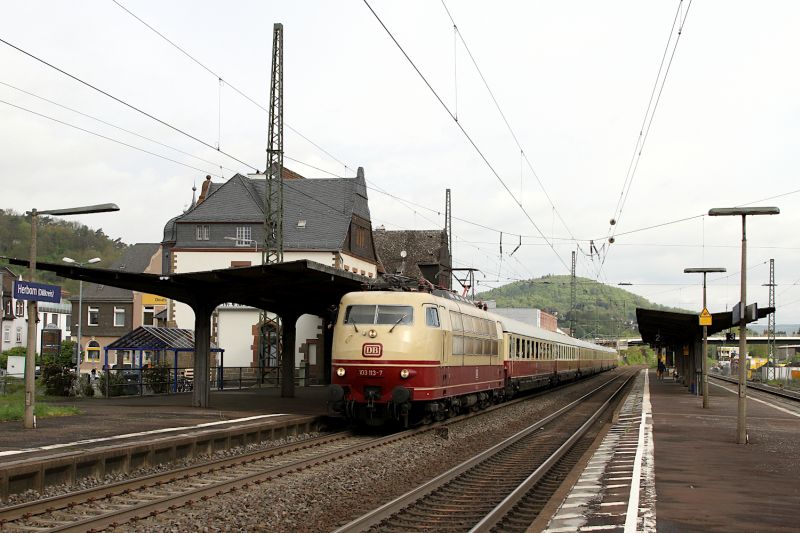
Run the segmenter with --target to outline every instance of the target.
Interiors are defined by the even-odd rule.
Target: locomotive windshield
[[[384,324],[388,325],[403,324],[411,324],[413,321],[413,310],[412,306],[393,305],[351,305],[346,308],[344,324]]]

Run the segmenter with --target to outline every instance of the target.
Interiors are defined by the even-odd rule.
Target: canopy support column
[[[281,315],[282,321],[282,328],[281,381],[281,397],[291,398],[295,396],[295,355],[296,325],[300,315],[299,313],[285,313]]]
[[[195,344],[194,359],[194,381],[192,401],[192,406],[205,408],[209,406],[210,400],[209,362],[210,354],[211,316],[213,307],[199,303],[192,306],[195,316],[194,340]]]

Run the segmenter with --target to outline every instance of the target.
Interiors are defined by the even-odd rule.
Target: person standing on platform
[[[662,359],[660,358],[658,359],[657,370],[657,377],[659,381],[663,381],[663,376],[666,369],[666,367]]]

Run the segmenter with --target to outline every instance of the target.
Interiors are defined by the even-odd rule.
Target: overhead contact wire
[[[387,34],[395,44],[432,93],[479,155],[486,165],[495,176],[506,191],[512,198],[529,221],[542,237],[549,244],[551,249],[564,267],[569,270],[568,266],[533,220],[527,211],[500,176],[474,141],[458,120],[451,110],[447,106],[416,65],[373,9],[367,0],[363,0],[365,4]]]

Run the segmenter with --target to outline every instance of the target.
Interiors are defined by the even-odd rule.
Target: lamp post
[[[746,418],[746,320],[745,316],[746,300],[746,216],[751,215],[775,215],[780,213],[779,207],[735,207],[733,208],[713,208],[709,210],[709,216],[741,216],[742,224],[741,278],[741,290],[739,322],[739,372],[738,395],[737,438],[737,444],[747,444]]]
[[[78,372],[80,375],[80,369],[82,350],[82,286],[83,282],[82,278],[79,282],[79,306],[78,321],[77,344],[77,364]],[[82,267],[89,264],[95,264],[102,260],[98,257],[90,259],[84,263],[75,261],[74,259],[67,257],[63,257],[62,261],[66,263],[73,264]]]
[[[36,324],[38,317],[38,308],[36,300],[29,300],[27,307],[28,314],[27,335],[27,346],[25,376],[24,428],[33,430],[36,426],[34,413],[35,401],[35,370]],[[29,282],[35,282],[37,249],[37,224],[39,215],[74,215],[116,211],[120,208],[114,203],[103,204],[81,207],[40,211],[34,209],[25,213],[31,216],[31,234],[29,268]]]
[[[703,340],[702,363],[702,382],[703,408],[708,408],[709,401],[708,396],[708,374],[707,351],[708,346],[707,339],[707,325],[703,323]],[[708,273],[722,273],[727,271],[722,267],[704,267],[700,268],[685,268],[684,273],[703,273],[703,313],[707,313],[706,290],[706,278]]]

